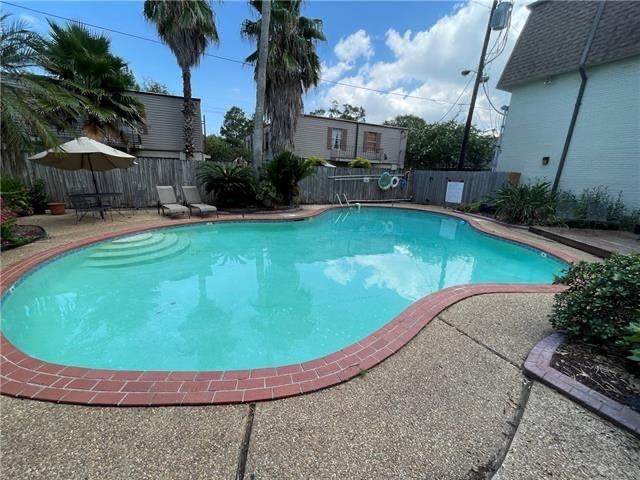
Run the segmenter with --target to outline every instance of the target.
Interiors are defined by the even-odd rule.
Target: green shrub
[[[266,203],[270,203],[276,201],[277,197],[277,193],[275,188],[269,180],[263,179],[258,184],[256,195],[257,200]]]
[[[8,242],[12,243],[16,240],[13,232],[13,227],[15,223],[15,219],[16,215],[8,205],[1,195],[0,197],[0,239],[4,242]]]
[[[213,194],[215,203],[220,206],[235,207],[240,207],[253,204],[255,200],[256,178],[255,172],[252,167],[231,163],[205,161],[199,166],[197,174],[198,181],[203,185],[207,193]]]
[[[7,176],[2,176],[0,179],[0,194],[3,198],[5,205],[9,207],[17,216],[24,216],[31,215],[33,212],[29,198],[29,191],[22,183],[19,179]]]
[[[500,189],[488,203],[495,211],[497,217],[511,223],[531,225],[532,224],[549,224],[555,222],[555,212],[557,201],[557,195],[551,191],[549,183],[536,183],[531,185],[515,185],[507,184]]]
[[[311,157],[307,157],[307,161],[311,166],[316,167],[320,167],[325,166],[327,162],[325,159],[315,156],[309,156]]]
[[[640,224],[640,210],[628,210],[623,201],[621,191],[615,199],[609,193],[607,188],[603,186],[584,189],[579,195],[569,191],[563,191],[559,193],[559,201],[574,206],[573,211],[562,213],[568,217],[563,219],[569,226],[581,228],[619,228],[625,230],[633,231],[636,225]]]
[[[632,321],[637,318],[640,311],[640,253],[626,256],[616,254],[601,263],[593,263],[581,262],[570,267],[566,273],[556,278],[555,283],[567,284],[569,289],[556,295],[551,318],[551,322],[555,329],[565,331],[570,339],[596,343],[615,342],[621,340],[626,333]]]
[[[640,362],[640,315],[638,315],[639,320],[637,322],[633,322],[629,325],[628,330],[629,336],[623,338],[625,343],[628,347],[631,354],[628,358],[636,362]]]
[[[615,201],[610,195],[607,188],[602,186],[591,188],[587,188],[577,197],[576,214],[577,219],[586,220],[588,216],[588,209],[600,210],[607,213],[605,221],[616,222],[624,215],[625,207],[620,193]]]
[[[316,173],[310,162],[299,157],[290,152],[283,152],[272,159],[264,168],[264,176],[275,188],[280,202],[285,205],[291,205],[299,195],[299,190],[298,183],[303,179]]]
[[[29,190],[28,195],[29,200],[34,213],[37,214],[44,214],[47,206],[48,196],[45,188],[45,184],[44,180],[40,179],[36,179],[33,183],[33,187]]]
[[[494,213],[494,208],[489,204],[490,200],[488,199],[479,200],[479,201],[460,204],[457,208],[458,210],[469,213]]]
[[[361,157],[357,157],[357,158],[349,162],[348,165],[351,168],[362,168],[369,169],[373,168],[371,163],[368,159]]]

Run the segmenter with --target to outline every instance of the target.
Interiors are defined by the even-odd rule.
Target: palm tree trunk
[[[185,153],[186,158],[188,159],[192,158],[194,152],[193,139],[193,131],[194,109],[192,100],[191,85],[191,74],[190,69],[187,67],[182,69],[183,85],[183,94],[184,102],[183,106],[184,124],[184,131]]]
[[[264,116],[267,66],[268,60],[269,36],[269,29],[271,9],[271,0],[262,1],[261,12],[261,26],[258,50],[258,67],[257,78],[256,105],[254,119],[254,127],[252,147],[253,147],[253,163],[255,168],[259,168],[262,164],[263,156],[264,128]]]

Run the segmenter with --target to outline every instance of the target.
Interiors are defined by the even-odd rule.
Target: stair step
[[[167,234],[162,233],[155,233],[151,234],[136,235],[132,237],[127,237],[126,241],[122,239],[107,243],[101,246],[98,250],[101,251],[121,251],[156,244],[162,241]]]
[[[158,234],[153,232],[146,232],[138,234],[132,235],[117,239],[109,243],[114,244],[125,244],[133,242],[137,242],[139,241],[148,239]]]
[[[115,259],[131,257],[142,255],[164,250],[172,246],[177,242],[178,238],[177,234],[163,234],[161,241],[153,244],[140,246],[122,250],[101,249],[89,256],[89,259]]]
[[[133,256],[120,257],[112,258],[114,257],[90,258],[85,261],[85,267],[104,268],[123,267],[158,261],[175,256],[185,251],[190,245],[190,241],[188,237],[180,237],[172,245],[162,249],[144,253]]]

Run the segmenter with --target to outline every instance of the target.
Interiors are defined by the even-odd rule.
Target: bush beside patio
[[[45,213],[47,198],[44,181],[39,179],[35,180],[31,188],[27,188],[17,179],[4,175],[0,183],[0,201],[1,251],[21,246],[46,237],[46,233],[43,228],[33,225],[20,225],[16,223],[16,218],[35,214],[41,214]]]
[[[614,255],[600,264],[581,262],[573,266],[563,275],[556,279],[556,283],[567,284],[568,290],[556,295],[550,321],[553,327],[565,334],[567,343],[556,350],[553,359],[553,367],[577,381],[635,410],[640,412],[640,254],[628,255]]]
[[[632,210],[626,207],[620,194],[614,198],[604,186],[585,189],[578,194],[568,191],[552,192],[551,184],[546,182],[537,182],[532,184],[505,185],[493,194],[478,201],[462,204],[458,207],[460,211],[485,215],[513,224],[526,225],[562,225],[577,228],[592,228],[634,231],[640,227],[640,210]]]

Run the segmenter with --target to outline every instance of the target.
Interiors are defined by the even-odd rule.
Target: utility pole
[[[258,43],[257,77],[256,96],[256,104],[254,116],[254,127],[252,144],[253,156],[253,166],[257,169],[262,166],[263,158],[264,126],[264,118],[266,87],[266,77],[268,58],[270,26],[271,8],[271,0],[263,0],[261,3],[261,16],[260,35]]]
[[[492,17],[498,3],[498,0],[494,0],[491,9],[484,40],[478,68],[476,74],[472,95],[469,108],[461,147],[458,161],[457,170],[463,170],[467,150],[470,132],[477,95],[480,83],[483,81],[483,72],[486,53],[492,29],[491,24]]]

